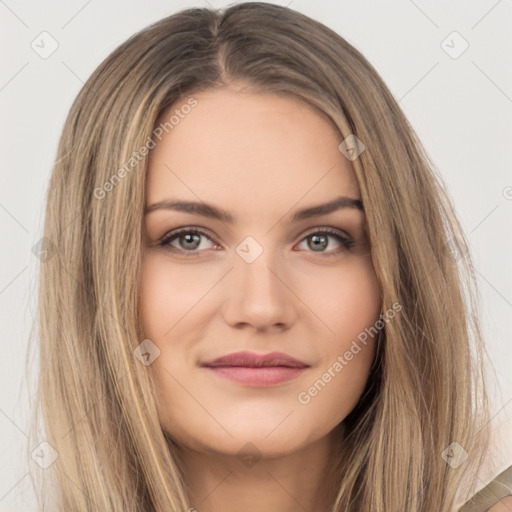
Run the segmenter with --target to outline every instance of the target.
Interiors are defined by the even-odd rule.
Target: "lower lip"
[[[223,367],[206,367],[221,377],[240,383],[252,386],[270,386],[291,380],[297,377],[304,372],[307,368],[280,367],[279,366],[271,367],[260,367],[256,368],[250,367],[232,367],[227,366]]]

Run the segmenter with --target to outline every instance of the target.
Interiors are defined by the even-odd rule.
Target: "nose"
[[[277,265],[275,259],[270,257],[270,253],[264,252],[255,260],[250,263],[236,255],[233,271],[229,274],[223,311],[225,321],[230,325],[237,328],[243,328],[250,326],[256,331],[279,330],[287,330],[292,326],[297,317],[297,298],[293,292],[293,283],[290,283],[289,273],[282,270],[283,265]]]

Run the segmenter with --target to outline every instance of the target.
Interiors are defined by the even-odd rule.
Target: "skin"
[[[342,443],[343,420],[356,405],[364,389],[375,350],[375,339],[371,339],[307,404],[299,403],[298,394],[308,390],[350,347],[359,334],[378,320],[381,306],[380,293],[371,258],[363,213],[353,207],[291,223],[293,212],[343,196],[361,200],[358,183],[350,161],[337,149],[343,138],[326,118],[302,101],[284,95],[254,93],[241,86],[234,86],[193,94],[199,104],[151,149],[146,188],[146,206],[167,199],[198,201],[220,206],[238,218],[234,224],[190,213],[161,209],[146,214],[144,221],[144,247],[140,305],[143,332],[161,351],[149,367],[155,380],[158,411],[163,430],[178,443],[193,508],[201,512],[250,512],[326,510],[334,496],[323,488]],[[267,387],[251,387],[222,378],[199,363],[241,350],[263,353],[283,351],[311,366],[293,380]],[[235,251],[247,235],[252,237],[264,252],[250,264]],[[166,246],[158,245],[164,236],[180,227],[202,227],[209,236],[177,237]],[[349,251],[335,236],[322,237],[318,249],[311,235],[328,226],[355,243]],[[183,100],[170,107],[164,118],[187,101]],[[256,453],[251,461],[238,455]]]
[[[505,497],[501,499],[498,503],[489,509],[488,508],[488,512],[510,512],[512,509],[512,495],[507,496],[509,497]]]

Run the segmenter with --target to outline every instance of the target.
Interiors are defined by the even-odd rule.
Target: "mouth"
[[[279,352],[274,352],[262,355],[250,352],[237,352],[202,364],[201,366],[207,368],[217,376],[242,384],[259,387],[270,386],[289,381],[301,375],[310,366],[305,363],[286,354]]]

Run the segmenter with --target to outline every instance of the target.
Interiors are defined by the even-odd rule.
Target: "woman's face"
[[[179,443],[195,450],[235,455],[250,441],[264,457],[290,453],[327,436],[352,411],[365,387],[375,348],[371,336],[362,344],[357,337],[379,319],[380,295],[364,227],[364,212],[350,203],[361,195],[350,161],[337,148],[343,139],[321,115],[300,100],[273,94],[251,94],[227,88],[196,94],[194,108],[181,108],[187,101],[179,102],[161,117],[164,123],[177,108],[180,113],[151,152],[146,191],[145,241],[140,309],[144,334],[151,342],[147,364],[157,383],[157,402],[162,428]],[[250,368],[241,359],[215,369],[203,364],[241,350],[261,355],[277,351],[299,360],[305,367]],[[344,206],[324,212],[314,209],[342,197],[349,198]],[[161,202],[189,203],[188,208],[150,208]]]

